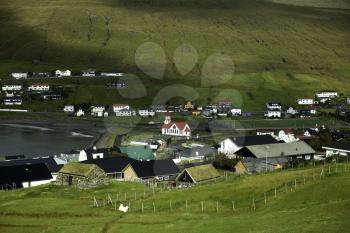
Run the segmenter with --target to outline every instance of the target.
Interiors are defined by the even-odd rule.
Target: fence
[[[341,173],[350,172],[350,167],[347,163],[339,164],[332,164],[315,167],[307,174],[295,176],[293,179],[270,188],[246,201],[242,202],[237,201],[233,196],[231,200],[205,200],[194,201],[185,199],[169,199],[165,201],[149,200],[149,198],[154,196],[156,193],[167,192],[172,192],[178,189],[171,189],[165,190],[162,188],[153,188],[149,191],[144,190],[144,193],[118,193],[114,198],[108,193],[104,199],[98,199],[93,196],[93,207],[104,207],[111,210],[118,210],[119,205],[122,204],[129,206],[129,212],[140,213],[170,212],[175,211],[181,212],[204,213],[223,213],[241,211],[254,211],[267,205],[272,200],[278,200],[279,197],[288,193],[297,191],[300,187],[318,182],[328,177]],[[238,176],[228,175],[227,174],[219,180],[229,180]]]

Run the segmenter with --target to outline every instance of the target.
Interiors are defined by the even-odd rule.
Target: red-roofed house
[[[172,121],[171,118],[171,114],[168,112],[166,112],[165,117],[164,123],[162,127],[162,134],[164,135],[183,136],[190,137],[191,135],[191,130],[188,124],[184,121]]]

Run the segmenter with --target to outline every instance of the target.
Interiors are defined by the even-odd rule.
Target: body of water
[[[40,127],[32,125],[10,124],[0,124],[0,156],[25,154],[28,157],[40,156],[53,155],[72,150],[73,149],[83,149],[91,145],[91,144],[96,138],[90,135],[68,130],[63,130],[50,128]]]

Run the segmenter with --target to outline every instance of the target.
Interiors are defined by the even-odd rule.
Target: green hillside
[[[155,192],[139,184],[125,182],[115,183],[105,187],[89,190],[80,191],[73,188],[64,188],[51,185],[23,190],[1,192],[0,199],[0,232],[7,232],[146,232],[191,232],[268,232],[346,232],[350,226],[348,219],[350,180],[349,166],[342,164],[334,165],[330,169],[330,175],[327,164],[324,168],[322,179],[319,178],[323,167],[311,168],[240,177],[230,176],[226,179],[219,181],[181,190],[166,191],[156,187]],[[115,211],[113,206],[107,203],[108,193],[114,202],[118,196],[118,204],[123,203],[131,206],[131,212],[124,214]],[[100,207],[92,207],[94,196],[98,200]],[[235,206],[233,211],[232,200]]]
[[[299,95],[313,95],[316,90],[333,88],[345,93],[349,91],[350,55],[350,2],[346,0],[311,0],[303,1],[281,0],[173,0],[169,1],[157,0],[91,0],[77,1],[59,0],[54,1],[34,0],[13,0],[0,3],[0,73],[4,78],[11,71],[36,71],[59,68],[77,70],[93,68],[110,70],[114,69],[136,74],[142,79],[148,95],[144,100],[150,103],[159,90],[170,84],[184,84],[193,87],[198,95],[198,103],[205,103],[216,98],[226,98],[241,102],[243,106],[253,110],[258,109],[268,99],[278,99],[292,104]],[[102,86],[97,86],[96,93],[89,87],[82,86],[69,100],[74,102],[115,99],[121,102],[127,102],[130,96],[107,93]],[[136,66],[141,63],[144,70],[151,69],[163,60],[167,63],[163,80],[151,79]],[[145,48],[137,50],[144,42],[152,42],[158,44],[160,50],[154,54]],[[175,50],[184,43],[193,47],[186,59],[180,55],[182,50]],[[215,66],[217,61],[226,61],[231,58],[234,65],[226,67]],[[225,80],[218,80],[223,69],[234,74],[232,78],[227,78],[224,72]],[[183,96],[184,88],[176,88],[170,92]],[[145,56],[142,51],[150,53]],[[161,54],[164,48],[165,57]],[[152,60],[145,63],[148,58]]]

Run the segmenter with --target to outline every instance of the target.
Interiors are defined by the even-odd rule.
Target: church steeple
[[[170,112],[166,112],[165,115],[164,125],[165,124],[169,124],[171,121],[171,116]]]

